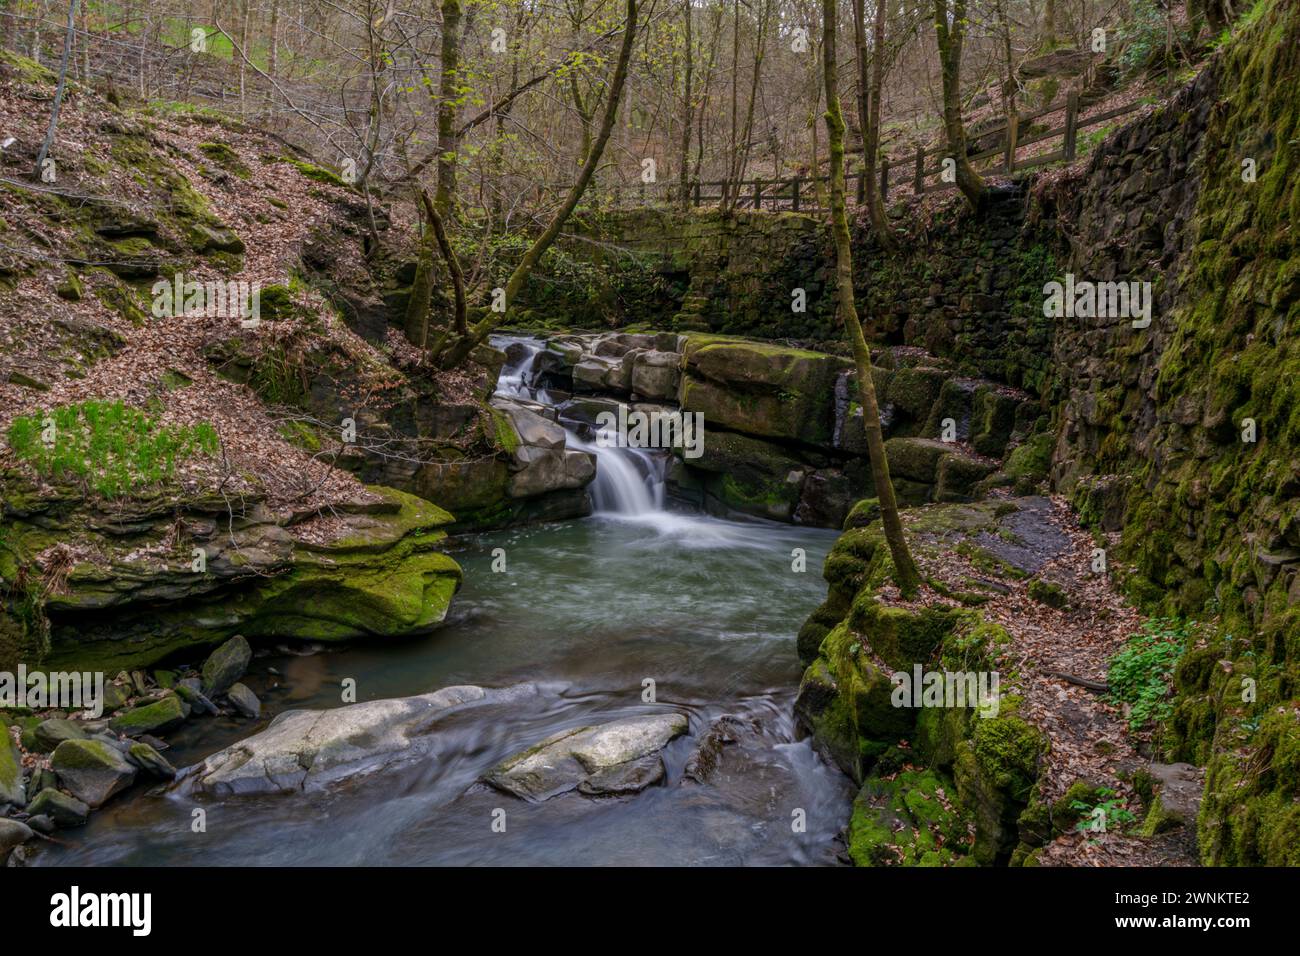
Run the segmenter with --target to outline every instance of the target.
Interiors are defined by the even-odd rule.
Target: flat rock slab
[[[538,802],[575,789],[589,795],[606,795],[637,792],[663,779],[665,772],[659,751],[673,739],[687,731],[689,721],[681,713],[627,719],[563,731],[508,759],[488,774],[483,780],[492,786],[526,800]]]
[[[323,790],[341,781],[422,756],[432,743],[431,724],[453,709],[482,702],[503,702],[538,693],[536,685],[524,684],[496,692],[472,685],[456,685],[426,695],[364,702],[325,711],[288,711],[277,716],[266,730],[208,757],[205,761],[186,770],[180,785],[184,791],[226,796]]]

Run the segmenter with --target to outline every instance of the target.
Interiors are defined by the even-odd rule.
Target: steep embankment
[[[1300,13],[1290,4],[1264,3],[1242,24],[1233,40],[1184,91],[1105,141],[1084,166],[1044,178],[1031,189],[1017,246],[1022,258],[1058,262],[1058,280],[1151,282],[1154,306],[1147,328],[1124,313],[1063,315],[1049,324],[1051,373],[1039,382],[1052,415],[1051,477],[1095,536],[1064,556],[1037,596],[1061,607],[1035,615],[1024,602],[1045,573],[1022,567],[1030,583],[986,560],[962,571],[960,588],[936,588],[935,525],[948,551],[970,557],[1001,542],[1025,544],[1025,528],[1008,528],[995,511],[976,520],[954,509],[926,509],[910,519],[934,593],[914,607],[891,596],[875,529],[848,531],[826,565],[831,597],[800,634],[801,652],[810,660],[799,711],[824,748],[865,783],[849,836],[858,862],[951,862],[967,853],[963,814],[974,816],[969,855],[978,861],[1063,862],[1085,853],[1107,861],[1177,860],[1191,833],[1197,782],[1188,762],[1206,766],[1206,783],[1195,828],[1201,861],[1218,864],[1296,864],[1300,817],[1300,687],[1300,418],[1297,414],[1300,259],[1292,226],[1300,205],[1295,179],[1300,128]],[[1145,610],[1196,618],[1201,624],[1153,625],[1141,647],[1163,655],[1173,669],[1170,693],[1156,680],[1126,731],[1116,711],[1053,672],[1096,683],[1137,622],[1090,573],[1100,569]],[[1010,679],[1012,713],[984,720],[968,711],[923,710],[915,717],[890,705],[888,674],[917,663],[955,670],[1001,669]],[[1099,811],[1113,824],[1105,834],[1071,835],[1080,811]],[[991,577],[1001,580],[993,596],[957,593]],[[965,230],[1002,232],[1000,223],[966,218]],[[1144,822],[1125,824],[1123,815],[1142,808]],[[979,610],[951,611],[952,600]]]
[[[115,671],[152,663],[191,645],[211,645],[230,636],[338,638],[407,634],[439,623],[459,582],[459,568],[438,550],[452,517],[432,500],[467,510],[511,500],[504,481],[520,464],[511,427],[487,408],[499,355],[463,373],[431,375],[387,327],[370,340],[357,333],[367,315],[357,302],[388,316],[367,269],[369,215],[356,191],[260,132],[183,107],[123,107],[75,84],[61,114],[55,164],[42,182],[29,178],[54,78],[36,64],[5,54],[0,104],[16,142],[4,151],[0,198],[0,595],[0,670],[42,664]],[[502,479],[481,488],[472,469],[483,465]]]

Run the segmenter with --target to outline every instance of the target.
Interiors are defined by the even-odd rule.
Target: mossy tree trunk
[[[625,84],[636,30],[637,14],[636,0],[626,0],[626,18],[620,52],[609,87],[604,113],[598,134],[578,176],[562,204],[543,231],[525,253],[508,280],[504,290],[507,311],[488,313],[465,334],[448,343],[449,347],[434,353],[434,359],[446,368],[458,365],[506,319],[509,307],[530,276],[540,259],[553,243],[585,192],[601,159],[615,123]]]
[[[949,153],[955,164],[956,183],[972,208],[979,208],[985,192],[985,183],[971,166],[967,157],[967,140],[961,109],[960,89],[961,59],[967,21],[967,0],[934,0],[935,28],[941,68],[943,92],[943,120]]]
[[[872,228],[884,248],[893,249],[896,244],[888,223],[878,177],[878,162],[884,69],[884,46],[887,6],[886,0],[877,0],[873,28],[873,50],[871,56],[871,74],[868,80],[867,44],[864,0],[854,0],[854,19],[859,115],[863,141],[863,162],[864,196]]]
[[[837,18],[836,0],[822,0],[823,18],[823,83],[827,106],[825,115],[830,163],[830,194],[831,222],[836,254],[836,278],[839,312],[848,332],[857,370],[859,395],[863,406],[864,426],[873,481],[881,509],[882,523],[895,568],[895,581],[904,596],[914,595],[919,586],[919,574],[906,541],[889,472],[872,372],[871,354],[857,314],[853,284],[853,264],[845,197],[844,148],[845,125],[838,94],[836,44]]]
[[[441,74],[437,120],[438,140],[437,181],[435,199],[438,214],[445,219],[451,214],[455,189],[458,140],[456,127],[457,105],[459,101],[458,82],[461,9],[459,0],[442,0]]]

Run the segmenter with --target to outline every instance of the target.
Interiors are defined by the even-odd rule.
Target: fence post
[[[1004,159],[1004,169],[1008,174],[1014,171],[1016,154],[1018,146],[1019,124],[1018,113],[1013,106],[1007,114],[1007,138]]]
[[[761,197],[762,181],[757,179],[754,181],[753,204],[753,208],[757,210],[761,209]]]
[[[800,208],[800,183],[801,181],[799,177],[795,177],[792,181],[792,211],[798,212]]]
[[[1069,163],[1074,161],[1077,147],[1078,91],[1072,88],[1067,98],[1063,153],[1065,162]]]
[[[914,179],[913,184],[915,195],[921,195],[924,193],[924,163],[925,153],[923,147],[918,144],[916,153]]]
[[[890,167],[888,155],[881,158],[880,185],[881,202],[887,201],[888,195]]]

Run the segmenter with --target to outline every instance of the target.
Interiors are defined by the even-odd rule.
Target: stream
[[[427,759],[355,780],[327,793],[201,801],[139,786],[93,813],[86,828],[62,832],[37,859],[39,865],[800,865],[836,863],[836,836],[847,819],[853,791],[849,781],[797,737],[791,710],[801,674],[793,637],[825,592],[819,568],[837,533],[755,520],[729,521],[694,513],[665,499],[663,453],[599,446],[590,432],[564,421],[571,445],[597,454],[597,476],[590,490],[596,511],[590,518],[463,537],[451,549],[466,578],[442,629],[404,641],[280,651],[256,657],[245,681],[263,700],[263,717],[256,725],[224,718],[193,719],[169,739],[168,758],[180,768],[260,729],[281,710],[340,706],[340,681],[355,679],[358,700],[414,695],[459,683],[499,687],[531,680],[546,692],[486,712],[472,707],[439,721],[436,746]],[[560,730],[670,709],[689,715],[690,731],[663,750],[668,780],[631,797],[594,799],[571,793],[537,804],[526,803],[475,782],[499,762]],[[698,738],[722,715],[732,715],[737,740],[723,747],[716,771],[702,784],[683,775]],[[510,337],[523,346],[501,375],[498,393],[550,406],[552,397],[529,382],[528,365],[540,342]],[[791,552],[806,550],[806,572],[792,572]],[[193,832],[194,807],[206,810],[206,832]],[[505,833],[492,828],[496,809],[506,809]],[[646,681],[653,681],[654,703],[644,700]],[[505,571],[492,567],[504,552]]]

